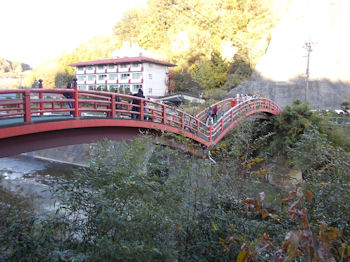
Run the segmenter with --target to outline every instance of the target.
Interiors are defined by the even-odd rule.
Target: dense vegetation
[[[297,102],[280,115],[268,122],[247,121],[223,140],[211,153],[216,163],[170,148],[152,144],[151,138],[147,137],[127,143],[114,143],[106,141],[100,144],[88,168],[77,170],[72,179],[53,188],[60,202],[57,212],[46,217],[38,217],[29,210],[25,213],[22,208],[17,211],[12,202],[3,204],[1,224],[0,245],[0,259],[7,261],[252,261],[346,261],[350,256],[350,222],[349,151],[344,150],[328,129],[323,126],[321,118],[310,112],[308,106]],[[287,180],[289,170],[297,170],[302,174],[297,183]]]
[[[227,83],[227,87],[235,86],[241,81],[249,77],[256,63],[265,52],[270,38],[271,29],[276,23],[281,14],[276,11],[273,1],[267,0],[232,0],[228,1],[214,0],[210,1],[202,0],[151,0],[145,9],[134,9],[127,12],[120,21],[116,21],[114,29],[114,35],[96,37],[87,43],[80,45],[71,53],[62,54],[59,58],[41,65],[34,71],[32,76],[27,82],[28,87],[36,79],[43,78],[46,87],[61,87],[64,80],[72,76],[74,70],[67,65],[71,63],[111,57],[112,50],[119,49],[125,41],[137,43],[143,48],[152,51],[155,58],[161,59],[178,64],[175,74],[181,74],[169,83],[171,88],[178,90],[190,89],[193,85],[184,85],[184,81],[176,81],[184,75],[193,79],[197,87],[208,89],[220,87]]]

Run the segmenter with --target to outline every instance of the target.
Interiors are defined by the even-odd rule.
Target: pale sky
[[[27,63],[34,67],[45,61],[55,58],[65,51],[71,51],[80,44],[89,40],[96,35],[107,34],[112,34],[112,29],[115,24],[122,16],[125,11],[137,7],[145,7],[148,0],[49,0],[0,0],[0,58]]]

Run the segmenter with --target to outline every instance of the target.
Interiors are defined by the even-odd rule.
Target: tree
[[[226,81],[229,64],[224,60],[222,58],[217,52],[213,52],[210,60],[203,61],[199,64],[197,64],[191,68],[191,75],[194,81],[200,84],[201,87],[207,89],[217,88],[223,85]]]

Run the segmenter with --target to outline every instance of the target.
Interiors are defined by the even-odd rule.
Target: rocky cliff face
[[[283,106],[289,105],[296,99],[309,101],[312,108],[339,108],[341,103],[345,101],[350,101],[350,49],[350,35],[349,31],[350,23],[350,0],[294,0],[289,3],[283,16],[273,32],[270,44],[265,55],[259,62],[253,75],[254,81],[243,83],[232,91],[233,96],[236,93],[261,93],[270,98],[275,100]],[[305,46],[306,41],[311,43],[311,49],[309,63],[309,87],[306,89],[307,50]]]

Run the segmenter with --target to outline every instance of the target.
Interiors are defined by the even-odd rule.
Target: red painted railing
[[[22,118],[24,122],[35,122],[39,117],[50,115],[67,115],[73,113],[74,120],[88,117],[130,120],[138,120],[161,124],[171,128],[177,132],[189,137],[195,136],[204,144],[208,146],[216,144],[227,132],[243,118],[255,113],[264,112],[277,115],[282,111],[273,101],[263,98],[256,98],[244,101],[236,105],[236,100],[232,97],[216,103],[219,117],[213,125],[206,125],[206,113],[207,109],[194,116],[170,106],[139,97],[115,93],[96,91],[86,91],[75,89],[21,89],[19,90],[0,90],[0,131],[1,129],[1,120],[13,118]],[[68,99],[63,96],[64,93],[72,93],[74,98]],[[73,103],[74,107],[69,109],[68,102]],[[164,128],[166,131],[170,128]]]

